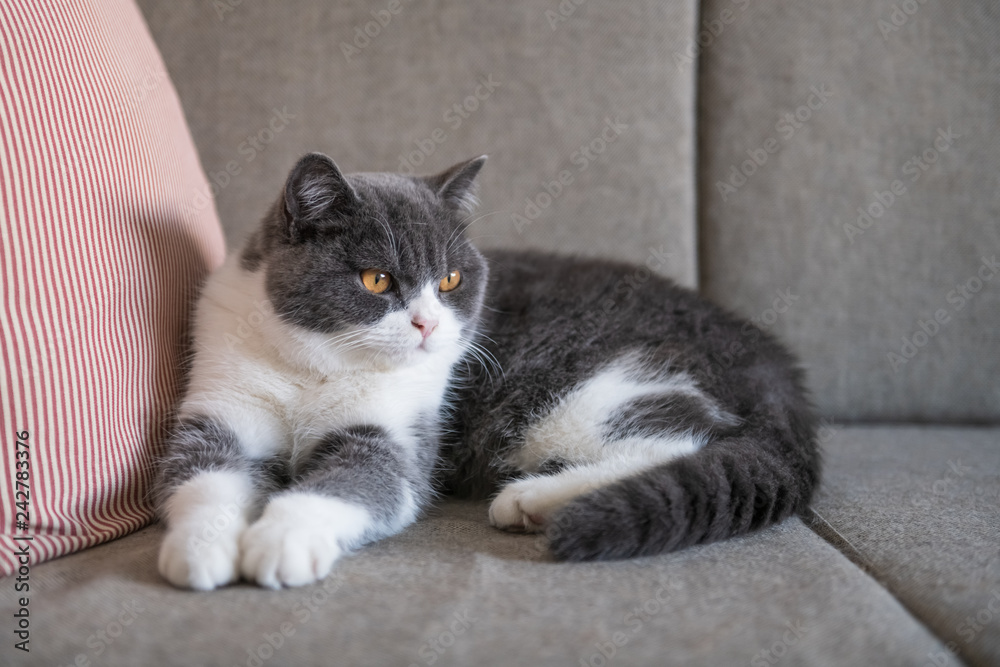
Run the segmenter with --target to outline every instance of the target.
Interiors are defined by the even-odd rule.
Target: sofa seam
[[[892,586],[878,574],[874,565],[865,557],[860,549],[856,547],[813,508],[809,507],[800,516],[804,525],[815,535],[836,550],[897,602],[918,625],[923,628],[933,637],[938,640],[952,658],[959,664],[971,667],[964,657],[947,647],[952,641],[943,637],[895,593]]]
[[[703,267],[702,198],[701,175],[702,140],[701,105],[703,72],[702,67],[704,61],[701,56],[701,52],[696,50],[695,61],[692,68],[691,93],[691,142],[692,196],[692,254],[694,289],[702,295],[705,282],[703,278]],[[692,9],[693,17],[691,40],[695,44],[698,34],[698,27],[702,18],[705,0],[694,0]]]

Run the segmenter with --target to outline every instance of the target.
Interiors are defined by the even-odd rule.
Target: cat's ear
[[[487,160],[487,156],[483,155],[457,164],[439,174],[424,179],[444,203],[452,208],[472,213],[478,203],[475,195],[476,189],[475,178]]]
[[[321,227],[329,225],[351,214],[359,201],[357,195],[332,159],[320,153],[310,153],[301,158],[292,170],[286,183],[284,197],[285,222],[290,239],[297,240]]]

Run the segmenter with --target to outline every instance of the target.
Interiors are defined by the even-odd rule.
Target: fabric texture
[[[538,536],[507,534],[486,524],[487,504],[450,501],[397,536],[365,548],[340,562],[324,583],[276,592],[240,584],[204,594],[170,588],[156,573],[156,556],[163,533],[158,524],[130,537],[32,569],[32,603],[39,611],[34,622],[31,660],[15,655],[9,664],[73,664],[80,656],[100,665],[325,665],[338,666],[434,665],[439,666],[572,665],[855,665],[959,665],[936,638],[885,590],[796,519],[748,537],[658,557],[606,563],[572,564],[552,562]],[[13,587],[1,586],[0,613],[9,618],[15,608]]]
[[[1000,428],[912,427],[848,428],[835,431],[826,443],[826,480],[814,504],[815,516],[814,529],[869,573],[969,665],[1000,665],[1000,446]]]
[[[992,0],[955,2],[878,0],[831,3],[753,3],[710,0],[703,5],[699,95],[699,226],[703,293],[774,331],[800,352],[817,403],[825,414],[839,420],[995,423],[1000,417],[1000,221],[1000,60],[995,56],[1000,35],[1000,6]]]
[[[434,172],[484,153],[490,158],[479,177],[482,204],[468,233],[480,247],[534,248],[614,258],[648,266],[689,286],[696,282],[693,175],[695,66],[673,67],[671,52],[691,41],[696,7],[694,2],[573,3],[404,1],[397,3],[342,2],[320,0],[216,2],[140,0],[179,91],[231,245],[239,242],[261,219],[297,158],[309,151],[327,152],[345,172],[374,171]]]
[[[0,230],[2,398],[0,426],[4,439],[0,485],[0,572],[10,574],[25,562],[14,555],[26,546],[34,563],[123,535],[149,522],[152,513],[146,496],[154,453],[177,392],[181,350],[190,300],[202,276],[223,257],[223,238],[212,207],[195,211],[190,202],[205,182],[175,94],[156,49],[134,4],[123,1],[64,0],[42,3],[0,2]]]
[[[471,233],[483,245],[545,248],[640,262],[666,256],[659,271],[693,285],[699,273],[706,294],[777,332],[802,354],[821,410],[847,419],[998,420],[997,280],[971,282],[998,247],[997,44],[1000,10],[989,0],[763,4],[738,1],[609,3],[267,2],[260,0],[140,2],[175,78],[211,180],[202,176],[169,81],[133,7],[113,0],[94,10],[80,0],[44,3],[46,12],[0,0],[0,169],[4,435],[29,430],[34,561],[125,533],[149,520],[144,493],[164,417],[176,394],[179,339],[196,278],[221,259],[222,241],[211,199],[216,195],[233,243],[254,227],[296,157],[309,150],[325,150],[346,169],[436,169],[488,151],[481,214]],[[754,665],[995,665],[1000,661],[997,428],[825,428],[826,477],[811,514],[753,535],[654,558],[587,564],[554,563],[539,537],[502,533],[486,525],[486,504],[447,501],[401,534],[348,556],[318,585],[276,592],[240,584],[203,595],[171,588],[156,572],[161,525],[31,568],[31,654],[0,649],[4,664],[205,665]],[[2,480],[4,572],[12,572],[15,450],[8,440]],[[699,257],[695,257],[694,101],[699,96]],[[580,148],[615,130],[616,114],[627,127],[579,170]],[[12,619],[21,597],[9,576],[0,584],[0,615]],[[735,194],[722,187],[735,167]],[[574,179],[559,190],[561,169]]]

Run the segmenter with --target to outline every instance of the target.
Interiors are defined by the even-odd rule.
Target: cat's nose
[[[438,320],[424,318],[418,315],[412,318],[412,323],[421,333],[423,338],[426,339],[438,325]]]

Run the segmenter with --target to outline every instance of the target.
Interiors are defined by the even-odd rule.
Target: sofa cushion
[[[152,459],[177,393],[183,336],[191,298],[201,277],[223,257],[223,238],[212,206],[197,209],[191,204],[205,183],[174,91],[138,10],[129,0],[41,2],[0,5],[0,138],[0,270],[2,274],[0,358],[3,404],[0,421],[4,449],[0,504],[0,572],[11,573],[26,563],[13,555],[27,545],[33,563],[122,535],[147,523],[152,514],[147,494]]]
[[[325,151],[346,171],[435,171],[485,152],[491,159],[480,176],[482,202],[470,234],[481,247],[528,247],[606,256],[646,264],[689,285],[694,284],[694,65],[673,66],[671,51],[692,37],[697,3],[650,0],[620,4],[534,1],[437,3],[414,2],[334,3],[322,0],[296,2],[292,11],[282,3],[185,0],[139,0],[177,87],[214,189],[228,240],[238,242],[263,216],[297,157],[308,151]]]
[[[759,3],[707,0],[701,20],[720,34],[703,39],[699,113],[699,194],[702,284],[707,294],[779,333],[800,351],[821,410],[840,420],[990,422],[1000,417],[1000,237],[1000,155],[995,137],[1000,136],[1000,60],[995,56],[1000,17],[994,1],[940,2],[850,0],[836,3]]]
[[[885,427],[836,430],[825,446],[826,469],[824,486],[814,504],[815,518],[810,524],[890,591],[909,610],[948,645],[968,665],[1000,665],[1000,446],[1000,428],[967,428]]]
[[[552,562],[539,537],[502,532],[487,526],[485,503],[449,501],[402,533],[342,560],[324,583],[274,592],[241,584],[205,594],[173,589],[157,575],[155,562],[163,530],[157,525],[118,541],[32,569],[32,663],[70,664],[79,659],[103,665],[221,665],[316,664],[339,665],[677,665],[700,664],[922,665],[934,658],[942,665],[960,664],[947,655],[945,647],[884,589],[796,519],[752,536],[658,557],[619,562],[570,564]],[[0,614],[8,618],[17,609],[10,580],[0,583]],[[14,664],[30,664],[26,657],[14,656]]]

